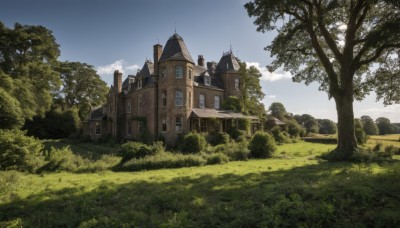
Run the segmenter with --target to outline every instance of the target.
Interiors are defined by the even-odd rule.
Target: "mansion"
[[[259,118],[252,116],[246,116],[240,113],[221,109],[222,101],[231,96],[240,97],[241,79],[239,72],[240,66],[238,60],[231,51],[224,53],[219,62],[205,62],[204,56],[199,55],[196,64],[189,52],[181,36],[175,33],[168,40],[164,47],[159,44],[153,45],[153,62],[146,60],[142,68],[134,75],[130,75],[122,82],[122,73],[114,71],[114,81],[108,93],[107,104],[91,111],[84,127],[84,132],[94,140],[107,135],[128,139],[137,139],[140,134],[146,131],[154,135],[161,135],[165,140],[167,144],[174,145],[179,134],[191,131],[206,132],[209,128],[208,119],[213,118],[220,122],[220,131],[227,131],[236,124],[238,119],[251,119],[251,131],[257,130]]]

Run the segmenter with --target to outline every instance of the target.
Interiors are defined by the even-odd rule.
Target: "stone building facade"
[[[85,134],[89,135],[95,140],[107,134],[119,138],[136,139],[145,132],[155,135],[162,135],[168,144],[174,145],[179,134],[191,131],[208,131],[208,120],[212,118],[220,120],[221,131],[227,131],[241,118],[251,119],[253,123],[252,127],[253,131],[259,118],[252,116],[247,116],[227,110],[221,110],[222,101],[230,96],[239,97],[241,87],[239,70],[240,66],[237,59],[231,51],[224,53],[219,62],[205,62],[204,56],[199,55],[196,64],[189,52],[181,36],[175,33],[168,40],[164,48],[159,44],[153,45],[153,62],[146,60],[141,70],[135,75],[129,75],[122,83],[122,73],[114,71],[114,82],[110,89],[106,104],[102,107],[92,110],[84,127]]]

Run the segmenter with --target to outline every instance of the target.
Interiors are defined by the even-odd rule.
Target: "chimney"
[[[116,92],[121,93],[122,91],[122,73],[121,73],[117,70],[115,70],[114,75],[114,88]]]
[[[153,50],[154,66],[154,74],[157,75],[159,74],[158,69],[158,62],[161,56],[162,52],[162,46],[163,45],[157,44],[153,46]]]
[[[198,58],[198,65],[204,67],[205,67],[205,58],[204,60],[203,55],[199,55]]]

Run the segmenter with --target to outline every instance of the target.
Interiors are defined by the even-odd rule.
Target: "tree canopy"
[[[271,72],[282,66],[286,71],[290,71],[295,82],[304,82],[308,84],[315,81],[320,84],[320,89],[326,91],[329,97],[335,99],[338,117],[338,145],[336,151],[339,157],[343,159],[350,159],[358,147],[355,137],[353,103],[354,99],[362,100],[372,89],[378,94],[377,99],[383,99],[385,104],[400,103],[399,89],[400,83],[398,71],[400,44],[400,7],[398,1],[392,0],[284,0],[280,1],[272,0],[255,0],[244,5],[249,15],[256,17],[254,23],[258,26],[257,30],[263,32],[277,29],[278,34],[272,42],[266,49],[275,59],[268,67]]]
[[[58,63],[57,59],[60,53],[59,48],[51,31],[41,26],[34,26],[15,24],[13,29],[7,28],[0,21],[0,90],[2,87],[2,94],[1,111],[13,116],[14,128],[22,125],[24,119],[31,119],[36,115],[44,116],[45,112],[49,110],[52,102],[53,95],[59,88],[61,82],[59,75],[54,69]],[[2,117],[0,125],[4,126],[6,120]],[[11,106],[6,110],[3,108],[6,104]]]
[[[379,134],[379,130],[376,124],[373,119],[369,116],[363,115],[365,116],[361,116],[361,119],[364,130],[367,135],[377,135]]]

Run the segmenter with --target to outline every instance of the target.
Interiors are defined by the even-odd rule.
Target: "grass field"
[[[400,148],[400,134],[393,134],[391,135],[379,135],[369,136],[369,140],[368,141],[367,146],[372,146],[376,144],[377,143],[382,143],[383,146],[392,145],[396,147]]]
[[[378,226],[395,227],[400,225],[400,161],[398,156],[393,162],[377,164],[355,164],[344,162],[328,162],[317,159],[316,156],[333,148],[335,146],[300,142],[293,144],[286,144],[279,147],[273,159],[253,160],[242,162],[230,162],[226,164],[199,167],[137,172],[115,172],[107,171],[87,174],[56,173],[37,175],[14,172],[0,172],[0,227],[24,226],[31,227],[53,227],[57,226],[70,227],[260,227],[283,226],[322,227],[326,226],[351,227]],[[89,151],[94,148],[89,144]]]

